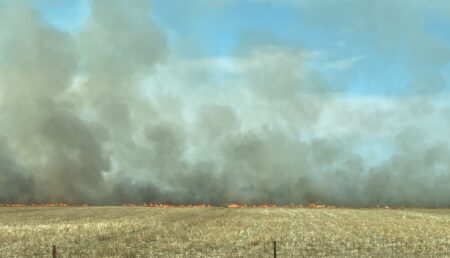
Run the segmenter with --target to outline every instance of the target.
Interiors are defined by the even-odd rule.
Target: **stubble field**
[[[277,242],[277,257],[322,256],[374,256],[378,257],[395,256],[450,256],[450,209],[355,209],[333,208],[314,209],[304,208],[244,208],[240,209],[218,208],[159,208],[137,207],[25,207],[13,208],[0,208],[0,257],[52,257],[52,245],[56,245],[59,257],[273,257],[273,240]]]

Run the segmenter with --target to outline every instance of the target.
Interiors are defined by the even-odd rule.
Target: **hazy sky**
[[[332,82],[332,87],[350,94],[385,95],[404,95],[448,91],[450,76],[449,52],[450,38],[450,4],[446,1],[385,1],[351,0],[336,1],[270,0],[196,0],[184,1],[150,0],[152,16],[168,35],[173,54],[186,58],[196,58],[232,56],[240,51],[261,45],[269,44],[294,48],[305,48],[316,53],[317,57],[311,65],[316,66],[327,80]],[[86,20],[89,14],[89,0],[30,1],[43,15],[46,21],[64,30],[76,33]],[[430,89],[416,85],[416,80],[428,80],[437,81]],[[418,79],[423,73],[426,78]]]

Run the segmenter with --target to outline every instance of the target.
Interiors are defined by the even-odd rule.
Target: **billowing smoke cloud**
[[[312,202],[360,206],[377,205],[450,206],[450,150],[448,146],[450,120],[447,96],[373,97],[351,97],[334,94],[317,72],[308,65],[317,55],[311,51],[273,46],[260,46],[233,57],[188,60],[171,57],[164,31],[151,19],[148,1],[92,0],[90,17],[80,32],[72,35],[58,30],[43,22],[35,10],[20,1],[11,1],[0,9],[0,202],[56,202],[108,204],[155,202],[224,204],[232,202],[251,203],[304,204]]]

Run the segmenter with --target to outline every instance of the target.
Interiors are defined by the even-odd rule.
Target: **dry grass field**
[[[320,209],[298,208],[246,208],[238,209],[216,208],[159,208],[137,207],[53,207],[47,208],[29,207],[7,208],[0,208],[0,257],[51,257],[52,244],[57,246],[59,257],[272,257],[272,239],[277,241],[278,257],[321,256],[373,256],[377,257],[396,256],[450,256],[450,210],[438,209],[360,209],[328,208]]]

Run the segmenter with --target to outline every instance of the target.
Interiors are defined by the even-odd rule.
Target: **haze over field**
[[[305,204],[309,202],[356,206],[393,205],[450,207],[450,75],[450,3],[446,1],[353,1],[198,0],[188,1],[138,0],[32,1],[0,1],[0,203],[58,202],[100,204],[156,202],[221,204],[238,202],[245,203]]]

